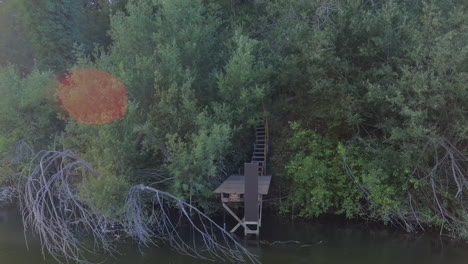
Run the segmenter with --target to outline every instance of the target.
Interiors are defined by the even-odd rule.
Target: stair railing
[[[266,109],[264,104],[262,101],[262,106],[265,119],[265,125],[264,123],[265,129],[265,135],[264,150],[264,154],[263,169],[262,173],[264,177],[266,174],[266,168],[267,156],[269,149],[268,150],[269,142],[269,125],[268,120],[266,117]]]

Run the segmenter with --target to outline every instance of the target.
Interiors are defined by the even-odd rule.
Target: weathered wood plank
[[[235,193],[244,194],[245,192],[245,177],[243,176],[236,175],[232,175],[221,184],[214,192],[215,193]],[[271,176],[259,176],[258,179],[258,189],[259,194],[264,195],[268,194],[269,188],[271,181]]]
[[[244,176],[245,182],[244,207],[244,215],[245,221],[259,221],[259,207],[258,198],[259,194],[258,165],[257,163],[245,163],[244,166],[245,178]]]

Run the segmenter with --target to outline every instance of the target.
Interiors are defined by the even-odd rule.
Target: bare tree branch
[[[60,263],[72,261],[80,263],[87,263],[83,254],[104,252],[111,255],[117,253],[113,245],[117,237],[126,234],[136,239],[140,245],[149,246],[167,242],[179,253],[203,260],[259,263],[256,257],[240,244],[227,232],[199,210],[170,194],[153,188],[141,185],[134,186],[128,193],[125,207],[126,213],[123,221],[94,212],[92,207],[80,200],[79,192],[85,188],[82,183],[91,177],[99,177],[88,163],[70,151],[42,151],[35,156],[27,169],[17,182],[16,188],[0,188],[0,201],[18,200],[23,219],[25,230],[30,229],[39,236],[43,255],[49,254]],[[92,237],[92,243],[85,243],[87,237]]]
[[[226,261],[238,263],[242,262],[259,263],[256,257],[241,245],[227,232],[199,210],[191,205],[168,193],[143,185],[133,186],[129,193],[126,204],[127,220],[126,226],[127,230],[141,245],[148,246],[154,244],[159,244],[162,240],[166,241],[181,254],[212,261]],[[183,228],[183,224],[191,230],[192,237],[189,239],[178,232]],[[175,210],[180,213],[176,216],[171,216],[171,209]],[[149,203],[149,208],[145,205]]]

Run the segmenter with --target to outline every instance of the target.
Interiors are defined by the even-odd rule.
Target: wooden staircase
[[[254,146],[253,154],[252,156],[251,163],[258,163],[259,167],[258,176],[264,176],[266,175],[268,147],[269,142],[269,138],[268,119],[265,122],[257,125],[255,129],[256,139]]]

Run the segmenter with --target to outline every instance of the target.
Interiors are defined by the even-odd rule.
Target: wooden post
[[[258,203],[258,163],[245,163],[244,168],[245,181],[244,208],[245,221],[258,221],[259,217],[258,208],[259,208]]]
[[[245,183],[244,204],[244,222],[245,234],[259,234],[259,223],[260,219],[259,210],[259,203],[258,180],[258,171],[259,167],[258,163],[245,163],[244,168]],[[249,225],[255,225],[257,230],[252,230],[246,226]]]

